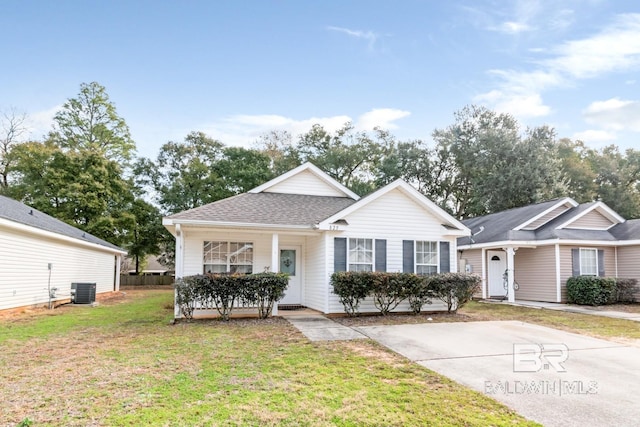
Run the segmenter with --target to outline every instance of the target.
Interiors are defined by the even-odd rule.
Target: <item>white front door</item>
[[[506,258],[507,254],[503,251],[487,251],[488,275],[488,283],[489,297],[504,297],[507,295],[507,291],[504,286],[504,274],[507,267]]]
[[[286,304],[297,305],[302,304],[302,275],[300,259],[301,247],[299,246],[285,246],[279,248],[279,272],[289,274],[289,284],[285,292],[285,296],[279,301],[279,304]]]

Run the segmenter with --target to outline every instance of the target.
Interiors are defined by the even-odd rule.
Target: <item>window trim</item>
[[[347,271],[366,271],[375,272],[375,240],[374,238],[352,237],[348,237],[347,240],[347,249],[346,253],[347,257]],[[371,241],[371,263],[361,262],[351,262],[351,255],[350,244],[352,240],[367,240]],[[352,263],[354,265],[370,265],[371,269],[369,270],[352,270],[351,267]]]
[[[202,246],[203,250],[202,258],[204,274],[207,274],[205,265],[218,266],[225,265],[225,272],[214,272],[211,274],[231,274],[231,266],[244,266],[242,267],[250,266],[250,272],[246,273],[238,273],[241,274],[253,274],[255,253],[254,251],[255,245],[253,241],[236,241],[214,240],[203,240]],[[211,243],[213,242],[222,244],[226,244],[226,250],[224,253],[226,260],[226,264],[209,263],[205,262],[205,256],[204,249],[207,243]],[[250,245],[252,251],[251,254],[251,263],[241,262],[231,263],[230,256],[231,244],[237,244]]]
[[[588,276],[592,276],[599,277],[599,266],[598,261],[599,263],[598,248],[587,248],[579,247],[579,261],[580,275]],[[588,251],[593,253],[595,261],[594,265],[595,269],[595,273],[585,273],[583,269],[583,265],[582,258],[583,251],[586,252]]]
[[[424,240],[414,240],[414,274],[420,274],[425,275],[417,272],[419,266],[431,267],[435,266],[436,270],[435,274],[440,274],[440,241]],[[436,262],[435,264],[419,263],[417,261],[418,247],[418,243],[433,243],[435,246]]]

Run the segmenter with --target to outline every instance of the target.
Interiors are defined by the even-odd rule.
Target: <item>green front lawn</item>
[[[460,310],[460,315],[466,316],[471,320],[517,320],[532,323],[581,334],[608,339],[635,340],[640,339],[640,322],[610,318],[593,315],[558,311],[546,309],[528,308],[503,304],[471,302]]]
[[[169,324],[172,317],[172,291],[128,291],[126,298],[96,307],[64,307],[47,313],[0,320],[0,402],[0,425],[14,425],[28,418],[35,425],[129,425],[256,425],[334,425],[351,426],[374,425],[456,425],[533,425],[492,399],[452,382],[397,355],[368,340],[345,342],[311,343],[283,319],[217,321]]]

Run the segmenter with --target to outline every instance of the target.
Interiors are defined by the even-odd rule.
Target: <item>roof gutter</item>
[[[248,223],[225,221],[212,221],[190,220],[173,219],[169,218],[163,218],[162,223],[165,226],[174,226],[179,224],[187,226],[211,226],[226,227],[245,228],[289,229],[304,230],[315,229],[314,225],[298,225],[276,224]]]

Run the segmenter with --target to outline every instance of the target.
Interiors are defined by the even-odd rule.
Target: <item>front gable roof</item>
[[[612,209],[602,202],[598,201],[584,205],[584,209],[580,212],[556,227],[558,229],[572,228],[575,229],[592,229],[597,230],[608,229],[617,224],[622,223],[626,220],[623,218]],[[594,225],[594,220],[581,222],[581,220],[586,219],[587,216],[598,217],[603,219],[595,219],[599,223]]]
[[[386,194],[396,189],[400,190],[405,195],[428,211],[439,220],[445,229],[445,234],[454,235],[467,235],[471,232],[464,224],[457,220],[403,180],[398,179],[352,204],[341,211],[334,214],[318,224],[318,229],[331,229],[331,225],[342,220],[351,213],[363,208]]]
[[[595,202],[580,204],[569,198],[563,198],[469,219],[462,222],[472,230],[472,235],[467,238],[458,238],[459,247],[477,245],[490,246],[497,243],[524,242],[534,244],[541,241],[559,240],[572,241],[591,241],[614,242],[619,238],[612,232],[618,227],[622,226],[626,222],[622,217],[602,202]],[[624,235],[628,228],[620,228],[620,234]],[[631,232],[625,234],[635,234]]]
[[[347,197],[356,200],[360,198],[359,196],[321,170],[310,162],[307,162],[249,191],[249,193],[263,193],[268,192],[273,193],[302,194],[316,196]]]

